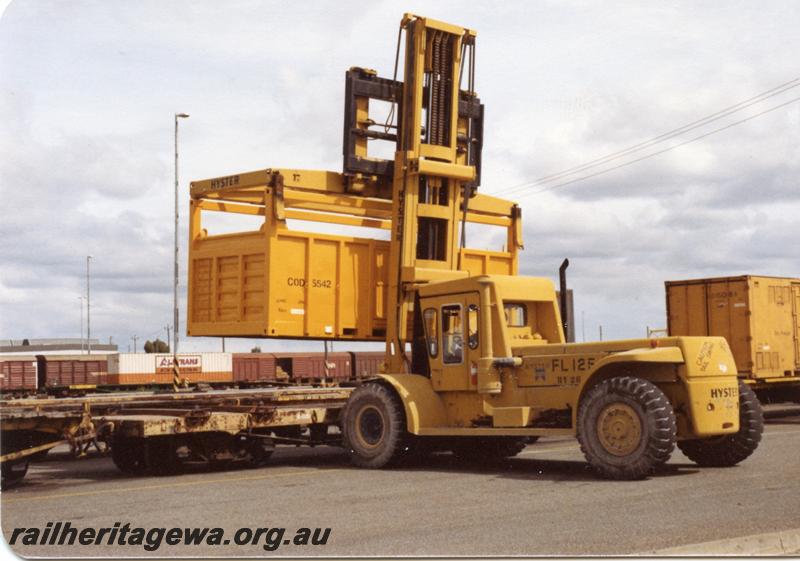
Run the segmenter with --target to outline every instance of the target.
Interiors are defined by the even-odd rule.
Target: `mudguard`
[[[413,434],[420,434],[420,428],[447,427],[447,417],[446,410],[440,396],[435,392],[429,378],[414,374],[383,374],[378,377],[385,381],[395,389],[403,402],[407,423],[407,430]]]
[[[604,366],[612,363],[627,362],[639,362],[674,363],[678,364],[684,362],[684,357],[680,347],[672,347],[640,348],[632,349],[614,354],[606,357],[597,363],[596,371]]]
[[[605,377],[601,371],[610,366],[619,366],[625,364],[637,365],[645,363],[649,365],[658,364],[684,364],[684,358],[683,351],[678,347],[673,346],[669,347],[658,347],[652,348],[642,347],[612,354],[603,358],[596,363],[591,374],[583,379],[578,392],[578,399],[573,409],[572,420],[573,426],[577,426],[577,415],[578,409],[577,405],[589,386],[593,385],[597,380]],[[666,372],[660,376],[651,372],[647,379],[656,382],[661,381],[666,382],[674,380],[674,374]]]
[[[684,355],[682,351],[679,347],[671,347],[641,348],[636,348],[625,351],[612,354],[601,359],[595,364],[591,374],[583,380],[580,388],[579,395],[583,394],[587,385],[593,384],[596,379],[598,374],[607,367],[612,365],[631,364],[639,364],[646,363],[650,365],[655,363],[666,364],[684,364]],[[671,381],[669,380],[656,380],[650,381]]]
[[[637,348],[611,355],[599,361],[592,373],[582,383],[579,394],[583,395],[587,388],[599,379],[604,378],[602,371],[608,366],[626,364],[633,366],[644,363],[653,364],[679,364],[683,366],[676,372],[686,390],[688,410],[687,414],[691,423],[691,436],[700,437],[734,433],[739,430],[738,407],[738,383],[735,364],[726,341],[722,338],[708,337],[681,337],[674,340],[678,345],[652,348]],[[675,373],[663,368],[660,372],[649,371],[646,378],[654,383],[675,381]],[[577,422],[577,406],[573,414],[573,423]]]

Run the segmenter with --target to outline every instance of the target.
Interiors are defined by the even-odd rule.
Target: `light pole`
[[[83,354],[84,350],[83,326],[83,306],[84,296],[78,296],[80,304],[80,328],[81,354]]]
[[[91,354],[90,324],[90,262],[93,257],[94,256],[88,255],[86,257],[86,290],[87,312],[87,354]]]
[[[175,113],[174,116],[174,219],[174,264],[173,299],[174,303],[173,318],[173,338],[172,353],[177,356],[178,348],[179,315],[178,298],[179,268],[178,255],[178,230],[179,226],[178,193],[179,184],[178,173],[178,120],[188,118],[190,114],[184,113]]]
[[[582,342],[586,342],[585,327],[585,311],[582,311],[581,314],[582,328],[581,326],[582,332]]]

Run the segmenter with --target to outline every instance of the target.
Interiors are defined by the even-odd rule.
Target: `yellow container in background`
[[[739,375],[749,381],[766,383],[800,381],[800,323],[797,318],[800,313],[800,279],[748,275],[735,277],[713,278],[666,282],[668,329],[670,335],[722,336],[727,339],[735,359]]]

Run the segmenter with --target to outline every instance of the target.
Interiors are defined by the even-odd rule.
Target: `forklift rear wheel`
[[[708,439],[694,439],[677,442],[679,449],[690,459],[697,464],[704,467],[728,467],[736,465],[751,455],[758,446],[761,439],[764,425],[762,408],[753,390],[745,382],[739,381],[739,417],[740,427],[737,433],[722,436]]]
[[[668,399],[660,389],[649,381],[634,377],[627,376],[608,379],[591,388],[581,402],[579,409],[577,433],[581,448],[588,462],[600,475],[612,479],[626,480],[643,478],[667,461],[675,447],[676,435],[676,423],[673,409]]]
[[[359,467],[374,468],[384,467],[395,461],[405,448],[404,443],[406,435],[403,405],[391,389],[376,383],[367,383],[354,390],[349,399],[344,413],[342,427],[344,441],[353,463]]]

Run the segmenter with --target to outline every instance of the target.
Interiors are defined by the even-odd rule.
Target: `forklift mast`
[[[431,19],[405,14],[401,20],[396,65],[399,58],[401,33],[405,32],[403,82],[377,77],[373,71],[353,67],[346,75],[344,151],[344,173],[349,179],[348,186],[352,192],[364,192],[371,183],[381,193],[391,189],[392,213],[387,318],[387,360],[390,371],[409,371],[403,348],[410,338],[407,319],[413,308],[414,287],[427,282],[463,277],[459,249],[464,245],[466,233],[464,225],[469,199],[476,194],[480,179],[480,160],[482,145],[483,106],[474,91],[475,31]],[[369,99],[391,102],[398,124],[377,123],[369,118]],[[395,142],[395,161],[369,158],[367,147],[369,139]]]

